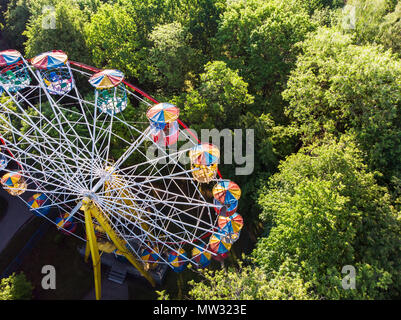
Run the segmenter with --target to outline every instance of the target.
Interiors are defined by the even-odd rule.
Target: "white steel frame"
[[[76,222],[84,223],[83,213],[79,210],[82,199],[86,196],[92,198],[108,219],[115,232],[125,241],[140,261],[142,249],[155,249],[159,252],[179,251],[182,247],[195,246],[203,244],[207,247],[209,235],[217,230],[217,216],[213,209],[215,205],[206,201],[199,189],[199,183],[194,180],[190,171],[177,160],[190,149],[169,153],[152,140],[149,123],[127,121],[124,117],[124,112],[115,115],[101,112],[96,106],[96,94],[94,102],[84,100],[75,84],[71,91],[60,96],[49,95],[38,71],[34,71],[32,67],[24,60],[33,82],[26,89],[11,93],[7,88],[3,89],[8,100],[1,104],[0,121],[0,129],[5,144],[2,149],[9,160],[14,160],[21,166],[20,174],[29,182],[25,193],[19,196],[24,202],[33,193],[45,193],[50,201],[49,206],[54,207],[73,216]],[[112,141],[126,151],[115,161],[110,160],[110,149]],[[154,159],[149,159],[146,154],[146,145],[157,145],[161,155]],[[113,132],[113,127],[116,123],[126,129],[128,136],[122,137]],[[89,77],[90,73],[71,67],[67,61],[67,66],[73,78],[74,73]],[[152,105],[129,89],[127,93],[149,107]],[[126,161],[135,155],[143,160],[131,166],[125,165]],[[105,183],[110,178],[118,184],[106,190]],[[156,263],[168,264],[167,255],[161,255],[161,259]],[[197,144],[180,127],[180,134],[185,136],[195,145]],[[22,125],[23,129],[13,126],[16,121]],[[197,265],[189,254],[187,260]],[[72,234],[82,240],[86,241],[82,236]],[[84,129],[86,136],[77,132]],[[111,171],[106,171],[106,167],[113,167]],[[160,164],[161,160],[167,160],[165,164]],[[12,172],[6,167],[3,171]]]

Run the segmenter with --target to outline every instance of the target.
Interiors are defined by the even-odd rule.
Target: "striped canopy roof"
[[[211,253],[206,251],[205,252],[205,247],[204,243],[193,248],[192,252],[192,256],[193,260],[197,262],[202,268],[204,268],[210,264],[211,260]]]
[[[20,182],[23,177],[17,172],[9,172],[4,175],[1,180],[1,184],[9,187],[13,187]]]
[[[63,225],[63,229],[64,229],[70,232],[74,232],[76,229],[77,225],[74,221],[73,217],[69,217],[71,216],[67,213],[66,213],[62,216],[57,217],[55,221],[57,226],[61,228]]]
[[[226,236],[218,233],[215,233],[210,237],[209,242],[209,250],[217,254],[223,254],[228,252],[231,248],[232,244],[228,241]]]
[[[42,193],[37,193],[30,197],[28,201],[28,206],[29,204],[30,208],[35,209],[39,208],[44,205],[47,200],[48,199],[46,195]]]
[[[29,198],[28,203],[29,207],[35,210],[31,211],[37,216],[46,215],[50,212],[50,207],[48,206],[43,207],[46,203],[48,199],[46,195],[42,193],[36,193],[31,197]]]
[[[109,89],[115,87],[121,83],[124,79],[124,75],[121,71],[113,69],[107,69],[96,73],[89,78],[89,83],[94,87],[97,89]]]
[[[184,270],[188,264],[187,257],[185,250],[181,248],[181,249],[178,250],[179,252],[180,253],[173,251],[170,252],[168,257],[168,261],[172,266],[174,271],[176,272],[180,272]]]
[[[228,216],[219,216],[218,219],[218,225],[220,229],[224,232],[231,234],[234,233],[238,234],[241,230],[244,224],[243,219],[241,215],[237,213],[232,214],[234,215]]]
[[[213,164],[217,164],[219,159],[220,155],[219,149],[215,146],[211,144],[207,143],[203,143],[196,146],[192,149],[189,152],[189,156],[192,164],[203,165],[204,165],[208,166]]]
[[[148,110],[146,116],[147,114],[148,119],[154,123],[158,124],[162,124],[171,123],[178,119],[179,113],[179,108],[172,104],[168,103],[159,103]]]
[[[61,67],[65,65],[68,60],[68,58],[67,54],[60,50],[53,50],[41,54],[35,57],[31,60],[32,65],[36,68],[39,69],[52,69]]]
[[[215,199],[217,200],[222,204],[230,204],[235,202],[240,198],[241,194],[241,190],[237,184],[232,181],[228,180],[222,180],[217,183],[213,188],[212,192]]]
[[[213,199],[213,204],[217,206],[214,208],[217,213],[221,215],[229,216],[236,212],[236,211],[238,207],[238,200],[226,205],[222,204],[221,203],[221,202],[215,199]]]
[[[153,263],[159,260],[159,255],[157,251],[157,249],[151,249],[148,248],[144,249],[141,255],[142,260],[143,260],[148,263]]]
[[[10,50],[5,50],[0,52],[0,67],[3,67],[11,65],[16,63],[21,60],[22,57],[20,52],[16,50],[12,49],[8,49]]]

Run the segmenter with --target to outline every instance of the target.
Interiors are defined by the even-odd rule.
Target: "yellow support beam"
[[[101,269],[100,271],[101,266],[100,257],[93,225],[92,216],[90,210],[90,203],[84,203],[81,209],[83,209],[85,216],[85,223],[87,238],[86,250],[85,255],[86,261],[87,259],[88,251],[90,250],[91,255],[92,259],[94,272],[95,290],[96,299],[100,301],[101,295]],[[89,250],[88,249],[89,246]]]
[[[88,240],[85,247],[85,258],[84,260],[86,264],[88,261],[88,260],[90,253],[90,248]]]
[[[82,208],[85,212],[85,216],[88,211],[88,214],[96,219],[100,225],[108,235],[109,237],[116,247],[125,257],[141,274],[146,279],[150,282],[153,287],[157,286],[156,285],[155,281],[151,275],[145,270],[141,263],[137,261],[131,252],[126,248],[126,244],[124,240],[119,237],[114,231],[108,222],[107,218],[91,199],[85,197],[82,201],[83,203]],[[93,236],[94,235],[93,226],[92,227]]]

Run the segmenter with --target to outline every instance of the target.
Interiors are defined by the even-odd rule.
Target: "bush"
[[[278,272],[274,272],[268,275],[259,267],[251,266],[243,267],[241,261],[239,268],[231,268],[228,270],[223,269],[215,271],[202,271],[205,280],[200,282],[190,281],[189,284],[193,286],[189,293],[191,297],[197,300],[290,300],[294,299],[299,300],[309,300],[316,297],[308,293],[309,284],[306,284],[298,275],[287,270],[285,264]]]
[[[13,273],[12,275],[7,278],[2,278],[0,285],[0,300],[30,300],[32,297],[32,293],[33,287],[31,283],[27,280],[25,274],[22,273],[18,274]]]

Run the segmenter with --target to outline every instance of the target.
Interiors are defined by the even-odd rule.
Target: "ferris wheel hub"
[[[90,202],[95,201],[95,203],[98,199],[98,197],[96,193],[94,192],[89,192],[84,194],[84,198],[82,199],[82,203],[86,204]]]
[[[169,103],[159,103],[133,86],[123,82],[123,74],[117,70],[104,70],[93,75],[88,82],[95,87],[95,93],[83,98],[74,79],[73,71],[81,76],[89,76],[86,72],[71,68],[66,54],[60,51],[46,52],[28,62],[18,52],[0,51],[0,95],[4,93],[7,97],[0,102],[3,133],[1,141],[8,152],[0,152],[0,167],[13,175],[0,182],[9,193],[19,196],[26,191],[34,191],[38,195],[47,197],[48,203],[38,198],[30,204],[31,210],[48,209],[54,205],[62,214],[61,220],[53,221],[59,228],[71,234],[72,219],[85,224],[86,238],[75,235],[85,241],[92,237],[92,246],[97,242],[92,219],[117,247],[116,256],[125,253],[129,262],[139,270],[143,269],[139,261],[151,266],[167,265],[177,272],[183,271],[189,261],[197,266],[206,267],[212,257],[224,258],[238,237],[243,224],[243,218],[236,212],[240,195],[239,187],[230,181],[217,178],[220,152],[216,146],[206,143],[195,144],[187,133],[196,138],[179,119],[179,108]],[[127,121],[121,112],[127,107],[127,94],[150,107],[146,114],[149,124],[136,115]],[[192,148],[171,154],[165,152],[165,147],[176,144],[180,134],[189,138]],[[209,203],[209,196],[199,184],[215,181],[219,182],[213,189],[213,204]],[[21,170],[17,172],[9,171],[2,160],[1,155],[19,164]],[[148,157],[148,146],[156,147],[161,152],[156,158]],[[190,168],[179,161],[179,156],[189,151]],[[195,250],[190,258],[182,247],[194,246]],[[153,105],[136,95],[135,90],[157,104]],[[13,118],[18,119],[24,130],[13,124]],[[95,259],[94,266],[100,268],[99,259]],[[134,91],[125,90],[125,85],[129,85]],[[97,250],[92,247],[91,252],[92,258]],[[24,184],[23,177],[31,179]],[[79,62],[72,65],[83,67]],[[96,280],[99,288],[100,276]],[[212,207],[218,215],[212,214]],[[180,124],[187,132],[180,129]]]

